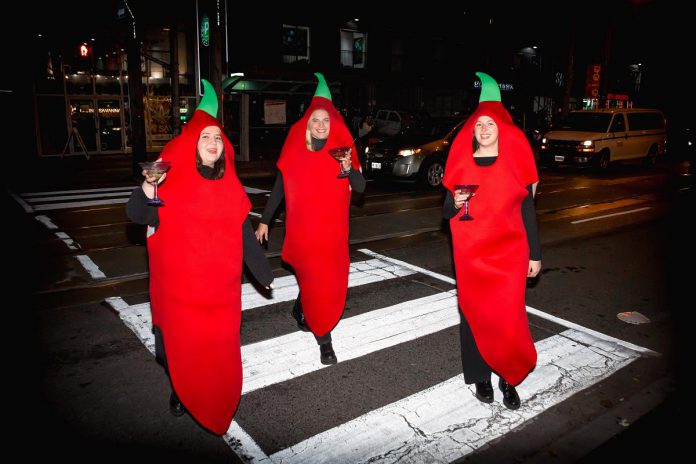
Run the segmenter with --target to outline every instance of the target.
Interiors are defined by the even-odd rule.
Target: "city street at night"
[[[688,114],[696,105],[689,64],[695,42],[685,39],[687,12],[663,0],[576,1],[454,5],[435,2],[404,10],[403,5],[246,6],[227,1],[81,0],[20,7],[21,34],[3,36],[6,69],[0,80],[4,127],[3,209],[7,268],[4,273],[6,422],[9,459],[31,462],[113,463],[361,464],[642,462],[649,457],[671,463],[688,453],[692,391],[688,371],[694,322],[694,231],[691,219],[696,208],[696,119]]]

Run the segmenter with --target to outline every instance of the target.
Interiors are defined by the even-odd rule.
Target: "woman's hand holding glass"
[[[161,184],[165,180],[167,173],[152,173],[148,169],[143,169],[142,174],[145,179],[142,185],[142,188],[144,192],[149,199],[153,199],[155,194],[155,190],[154,183]],[[157,162],[162,160],[162,158],[157,158]]]
[[[352,148],[350,148],[347,153],[342,159],[341,161],[344,173],[345,172],[349,172],[352,168],[352,159],[351,155],[352,151]]]
[[[465,190],[455,190],[453,198],[454,198],[454,204],[456,209],[461,209],[465,202],[475,195],[475,193],[472,193]]]

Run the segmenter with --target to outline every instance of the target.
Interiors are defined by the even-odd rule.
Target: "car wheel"
[[[433,189],[438,188],[442,185],[442,180],[444,176],[444,164],[442,160],[434,160],[426,166],[422,176],[423,183],[428,187]]]
[[[605,150],[605,151],[601,152],[597,163],[597,169],[601,171],[605,171],[608,169],[610,162],[610,156],[609,152]]]
[[[657,147],[656,145],[652,145],[644,161],[646,167],[654,167],[657,161]]]

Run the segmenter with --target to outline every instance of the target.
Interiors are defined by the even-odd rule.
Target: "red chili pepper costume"
[[[250,202],[235,172],[233,147],[223,133],[226,164],[224,176],[218,180],[205,180],[196,169],[196,148],[200,132],[207,126],[220,126],[216,119],[199,108],[181,134],[168,143],[161,154],[162,159],[173,163],[166,180],[158,190],[167,204],[159,210],[160,227],[148,240],[150,268],[150,291],[153,323],[162,330],[168,367],[173,386],[185,408],[202,426],[219,435],[226,432],[233,418],[241,395],[242,373],[240,346],[242,247],[242,224],[250,210]],[[204,80],[205,96],[216,96],[211,85]]]
[[[286,211],[286,232],[282,252],[282,259],[293,267],[299,284],[301,301],[306,323],[315,335],[320,337],[328,333],[338,322],[343,312],[348,288],[349,256],[348,250],[350,191],[348,178],[338,178],[339,164],[327,151],[332,148],[351,145],[353,139],[341,116],[332,104],[327,86],[323,97],[315,95],[303,117],[291,127],[277,165],[282,174],[285,193]],[[317,109],[327,110],[330,120],[330,128],[327,142],[321,150],[314,152],[306,148],[306,133],[310,116]],[[360,169],[357,153],[351,157],[354,169]],[[325,85],[323,78],[318,75],[321,85]]]
[[[453,245],[459,306],[470,326],[480,353],[488,365],[511,385],[519,384],[536,365],[536,352],[529,328],[525,305],[526,276],[529,262],[529,249],[521,213],[521,205],[528,193],[525,187],[538,181],[534,157],[523,132],[515,126],[509,114],[501,104],[498,91],[498,101],[482,101],[472,115],[467,120],[453,143],[446,167],[443,183],[453,193],[457,184],[476,184],[480,186],[469,204],[469,212],[475,219],[471,221],[459,221],[459,214],[450,220]],[[485,114],[496,122],[499,132],[499,154],[494,164],[485,167],[479,166],[474,161],[472,143],[473,131],[476,120]],[[493,79],[477,72],[486,85],[485,78]]]

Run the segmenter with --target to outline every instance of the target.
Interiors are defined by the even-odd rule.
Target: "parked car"
[[[648,164],[654,164],[657,158],[665,154],[666,130],[666,120],[659,110],[630,108],[628,109],[609,109],[572,111],[558,128],[546,133],[542,139],[539,153],[541,162],[547,165],[567,164],[593,166],[604,171],[611,162],[628,160],[641,159]]]
[[[387,109],[383,109],[377,111],[374,117],[374,124],[373,131],[375,137],[382,137],[393,136],[409,130],[423,121],[427,119],[427,114],[422,112],[411,112]]]
[[[441,186],[446,161],[450,146],[454,138],[463,125],[465,118],[461,117],[444,117],[427,119],[401,134],[386,138],[380,142],[369,144],[365,151],[365,161],[364,170],[366,177],[381,180],[397,180],[418,181],[431,188],[437,188]]]

